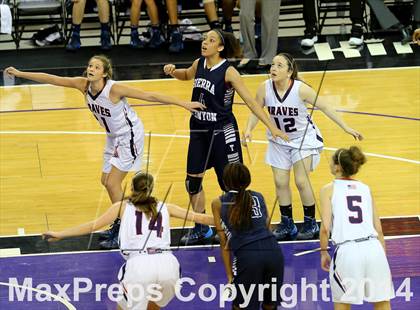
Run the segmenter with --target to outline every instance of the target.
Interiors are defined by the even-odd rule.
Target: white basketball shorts
[[[143,154],[144,142],[144,131],[134,132],[134,137],[132,137],[130,133],[122,136],[114,137],[107,136],[106,140],[106,144],[104,152],[104,162],[102,171],[105,173],[110,173],[112,165],[121,171],[129,172],[128,171],[140,171]]]
[[[363,301],[372,302],[376,302],[387,301],[395,297],[390,268],[383,248],[378,239],[371,239],[370,240],[361,242],[349,242],[342,245],[337,248],[332,260],[330,268],[330,281],[333,301],[338,303],[359,304],[363,304]]]
[[[295,163],[306,158],[307,157],[312,156],[311,172],[313,171],[320,162],[320,154],[323,148],[304,149],[300,150],[296,148],[276,143],[269,140],[266,155],[266,163],[271,166],[280,169],[286,170],[290,170]]]
[[[142,254],[129,258],[126,263],[120,269],[118,277],[123,288],[124,295],[118,303],[122,309],[139,310],[146,310],[149,299],[160,307],[164,307],[175,297],[176,284],[180,277],[180,266],[176,257],[171,252],[166,253],[156,254],[151,255],[147,254]]]

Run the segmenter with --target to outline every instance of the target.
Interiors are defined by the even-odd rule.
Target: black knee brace
[[[202,177],[196,177],[188,175],[187,176],[185,182],[187,192],[191,195],[194,195],[200,193],[202,189]]]

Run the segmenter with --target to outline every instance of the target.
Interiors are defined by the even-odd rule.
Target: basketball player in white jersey
[[[98,55],[91,58],[86,69],[86,77],[61,77],[44,73],[24,72],[11,67],[4,69],[9,75],[49,84],[78,89],[85,97],[87,105],[99,123],[105,130],[107,135],[101,181],[107,190],[112,203],[122,200],[123,193],[121,183],[129,171],[139,171],[142,158],[144,139],[144,131],[142,122],[135,112],[128,103],[126,98],[133,98],[153,102],[159,102],[181,106],[190,111],[204,108],[203,104],[196,102],[185,102],[162,94],[146,92],[117,83],[112,80],[112,66],[110,61],[106,56]],[[107,248],[117,247],[116,240],[117,233],[109,235],[110,239],[102,245]]]
[[[374,303],[374,309],[381,310],[391,309],[389,300],[395,297],[391,274],[386,256],[384,238],[381,225],[369,187],[363,183],[352,178],[367,159],[358,147],[353,146],[348,149],[340,149],[335,152],[330,163],[331,173],[335,176],[335,180],[322,188],[320,196],[322,222],[320,236],[321,258],[321,267],[326,271],[330,271],[330,281],[333,300],[335,304],[335,310],[346,310],[351,309],[351,304],[362,304],[364,300]],[[328,240],[331,231],[331,240],[336,246],[332,264],[328,249]]]
[[[325,103],[322,99],[318,98],[314,89],[298,79],[298,72],[296,63],[290,54],[282,53],[274,57],[270,70],[270,78],[262,83],[257,90],[256,100],[263,107],[267,108],[272,122],[289,137],[290,141],[275,138],[267,131],[268,149],[266,155],[266,161],[272,168],[281,215],[281,222],[273,232],[279,240],[287,238],[312,239],[318,235],[319,230],[315,217],[315,200],[308,175],[310,171],[313,171],[319,162],[323,144],[323,139],[318,129],[311,119],[307,111],[307,105],[315,106],[345,131],[356,139],[362,140],[362,135],[348,126],[335,111],[332,107]],[[290,172],[293,167],[295,183],[298,189],[304,210],[304,224],[302,229],[298,232],[292,216],[292,202],[290,184]],[[244,135],[244,143],[251,138],[251,132],[256,126],[258,119],[255,115],[251,114]]]
[[[119,241],[121,253],[127,261],[120,269],[119,276],[122,295],[119,304],[121,309],[143,310],[148,309],[159,309],[166,306],[175,295],[175,285],[180,276],[179,271],[179,263],[176,257],[170,252],[170,216],[185,219],[208,225],[214,224],[213,216],[192,212],[172,204],[159,202],[152,194],[154,183],[153,177],[146,173],[138,173],[132,178],[132,194],[124,201],[115,203],[100,217],[90,222],[58,232],[48,231],[43,234],[44,240],[53,241],[69,237],[88,234],[110,224],[117,218],[121,218],[121,226],[119,234]],[[155,298],[151,302],[147,296]]]

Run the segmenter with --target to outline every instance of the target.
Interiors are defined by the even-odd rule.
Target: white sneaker
[[[301,41],[301,46],[304,47],[310,47],[314,46],[314,44],[318,41],[318,37],[316,35],[314,36],[305,36]]]
[[[358,46],[362,45],[364,41],[363,39],[363,35],[360,37],[350,37],[349,41],[348,42],[350,46]]]

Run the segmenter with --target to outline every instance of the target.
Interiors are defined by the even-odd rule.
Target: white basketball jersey
[[[135,133],[139,131],[143,132],[143,125],[136,113],[130,106],[125,98],[122,98],[119,102],[115,104],[110,100],[109,95],[111,89],[115,81],[108,79],[103,89],[95,95],[92,95],[91,89],[91,85],[89,85],[86,96],[87,104],[92,113],[99,123],[106,131],[107,135],[114,136],[120,136],[129,133]]]
[[[160,211],[156,221],[151,221],[151,218],[147,218],[146,214],[140,211],[131,203],[127,201],[124,214],[121,220],[121,224],[119,234],[119,240],[121,252],[126,259],[133,255],[137,255],[140,250],[145,250],[148,248],[169,249],[171,241],[170,234],[170,217],[166,205],[159,202],[157,206],[157,210]]]
[[[299,90],[302,82],[298,80],[291,80],[292,83],[282,99],[275,89],[273,81],[270,79],[265,81],[265,98],[264,105],[266,106],[271,119],[275,123],[277,127],[288,135],[290,142],[288,143],[279,138],[273,139],[269,130],[267,132],[268,139],[274,142],[287,145],[292,147],[299,148],[303,139],[304,142],[301,148],[306,149],[319,148],[323,147],[323,140],[321,134],[316,126],[312,121],[307,111],[307,108],[304,101],[299,97]],[[307,131],[305,136],[305,130],[307,126]]]
[[[369,187],[361,182],[349,179],[335,179],[333,185],[333,191],[331,200],[332,208],[332,215],[333,219],[332,226],[332,240],[337,244],[349,240],[353,240],[370,236],[376,236],[378,235],[374,227],[373,220],[373,214],[372,199]]]

